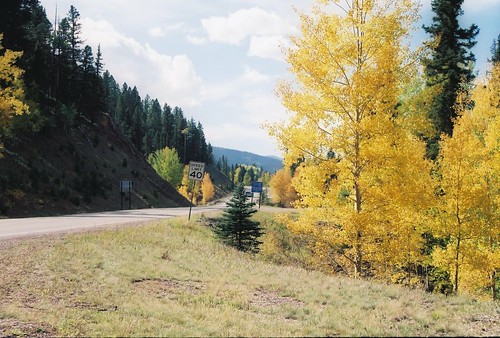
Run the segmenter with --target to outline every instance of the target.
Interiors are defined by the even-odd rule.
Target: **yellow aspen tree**
[[[189,168],[188,166],[184,166],[184,168],[181,185],[180,186],[177,190],[180,194],[190,201],[191,199],[191,194],[190,192],[194,185],[191,180],[189,180],[187,175],[188,175]]]
[[[2,157],[3,143],[2,145],[1,139],[9,133],[10,121],[13,116],[28,113],[28,106],[23,101],[24,93],[22,79],[23,70],[15,65],[16,61],[22,56],[22,52],[17,52],[3,48],[1,43],[4,35],[0,33],[0,157]]]
[[[189,165],[184,166],[182,182],[178,190],[179,193],[191,202],[196,205],[198,198],[201,193],[201,184],[199,184],[199,181],[195,181],[188,178],[189,169]]]
[[[201,191],[202,189],[202,204],[206,204],[211,201],[212,201],[215,195],[215,189],[210,177],[210,173],[205,173],[202,182]]]
[[[292,177],[289,168],[284,168],[277,171],[271,178],[269,184],[271,191],[271,200],[278,205],[282,207],[291,207],[293,203],[297,200],[298,196],[292,184]]]
[[[240,181],[240,178],[241,166],[239,166],[235,169],[233,178],[233,182],[236,186],[238,183],[242,183],[242,181]]]
[[[181,185],[183,176],[184,169],[184,165],[181,163],[176,149],[172,148],[164,147],[166,148],[159,149],[154,152],[149,154],[147,160],[155,170],[161,177],[167,181],[175,188],[177,188]]]
[[[439,162],[440,174],[439,187],[442,191],[442,196],[438,205],[438,218],[436,226],[433,232],[437,236],[448,239],[448,243],[445,249],[437,248],[433,253],[433,259],[436,265],[450,271],[455,294],[458,292],[460,271],[468,245],[477,235],[472,232],[479,229],[475,226],[477,221],[476,212],[480,206],[482,191],[477,179],[479,164],[484,156],[481,142],[474,134],[474,128],[470,116],[466,112],[454,123],[453,138],[443,134],[439,156]]]
[[[458,111],[462,114],[456,119],[452,137],[443,136],[442,148],[439,158],[440,178],[439,185],[443,192],[438,207],[438,220],[434,232],[448,241],[446,248],[437,250],[433,255],[434,262],[451,273],[455,294],[463,288],[471,293],[489,286],[495,299],[496,272],[500,267],[500,252],[498,247],[500,235],[500,188],[500,135],[498,131],[500,124],[500,106],[495,100],[496,93],[494,83],[483,83],[477,85],[472,93],[473,108],[466,102],[457,102]]]
[[[500,172],[500,62],[497,61],[492,68],[488,84],[484,86],[478,86],[477,96],[473,96],[476,103],[475,109],[481,109],[485,112],[489,112],[487,119],[482,125],[486,127],[484,132],[485,145],[488,155],[487,160],[483,163],[485,189],[487,190],[487,201],[483,205],[483,212],[485,224],[485,230],[482,243],[482,251],[486,253],[486,260],[487,264],[481,265],[482,271],[481,276],[484,278],[485,273],[488,274],[492,299],[498,299],[498,290],[497,285],[500,284]],[[484,98],[484,100],[479,100],[478,96]]]
[[[298,175],[292,181],[300,197],[299,206],[304,209],[297,221],[290,221],[289,226],[296,231],[308,233],[316,239],[316,250],[335,263],[336,268],[356,277],[369,273],[385,270],[384,266],[418,255],[420,240],[418,211],[426,206],[426,190],[430,186],[426,181],[430,168],[424,157],[424,145],[405,128],[407,116],[398,110],[399,98],[405,86],[415,74],[407,39],[412,25],[418,18],[418,5],[412,1],[375,0],[332,1],[322,0],[315,5],[311,15],[300,13],[301,35],[291,38],[293,46],[285,51],[290,71],[295,75],[294,80],[280,82],[277,87],[277,94],[292,115],[288,120],[269,126],[270,134],[276,138],[284,151],[285,165],[299,165]],[[402,257],[403,248],[411,251]]]

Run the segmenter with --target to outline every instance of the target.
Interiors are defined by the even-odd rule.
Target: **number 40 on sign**
[[[203,178],[205,167],[205,163],[203,162],[198,162],[190,161],[189,165],[189,169],[188,178],[192,180],[201,181],[203,180]]]

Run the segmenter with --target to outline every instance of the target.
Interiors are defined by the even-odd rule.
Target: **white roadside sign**
[[[203,180],[203,178],[205,167],[205,163],[203,162],[198,162],[190,161],[189,164],[189,169],[188,178],[192,180],[201,181]]]

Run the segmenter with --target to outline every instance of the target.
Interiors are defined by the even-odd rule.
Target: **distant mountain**
[[[262,167],[266,171],[273,173],[283,167],[282,160],[277,157],[273,156],[263,156],[249,152],[236,150],[213,146],[213,153],[215,161],[217,161],[224,156],[227,160],[229,165],[235,164],[239,164],[254,165],[258,167]]]

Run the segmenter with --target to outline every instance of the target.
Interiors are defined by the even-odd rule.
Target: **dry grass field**
[[[277,265],[251,255],[238,252],[219,243],[214,237],[210,229],[197,220],[177,219],[126,228],[39,238],[0,244],[0,336],[254,336],[500,336],[500,311],[498,303],[474,301],[466,298],[435,295],[391,285],[345,279],[298,267]]]

